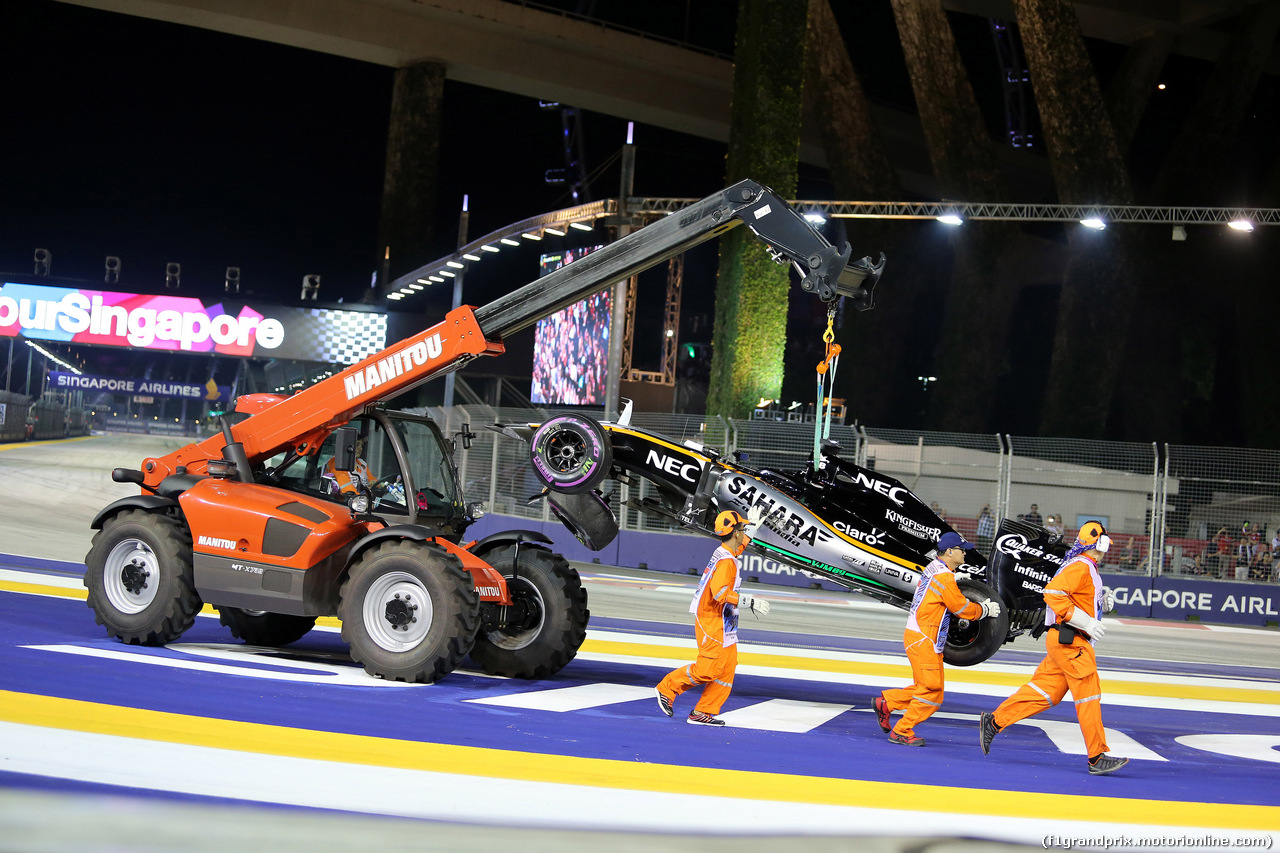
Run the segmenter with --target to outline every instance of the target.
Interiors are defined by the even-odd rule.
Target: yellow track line
[[[61,439],[50,439],[34,441],[19,441],[11,443],[7,442],[0,445],[0,451],[4,451],[17,449],[25,447],[35,447],[45,445],[88,440],[96,436],[81,436]]]
[[[1280,691],[1222,687],[1210,685],[1167,684],[1127,681],[1108,678],[1105,682],[1105,692],[1123,695],[1226,701],[1270,705],[1280,704]],[[772,668],[896,678],[911,678],[910,665],[837,660],[743,651],[738,657],[741,664]],[[588,638],[581,647],[582,652],[641,658],[691,659],[696,653],[693,649],[679,646],[655,645]],[[947,670],[947,678],[954,683],[968,683],[1020,687],[1028,678],[1023,674],[953,668]],[[13,581],[0,581],[0,591],[5,591],[86,600],[88,591]],[[320,617],[316,624],[336,628],[342,625],[335,617]],[[201,613],[216,616],[216,609],[206,604]]]
[[[1070,794],[1018,792],[719,769],[523,752],[492,748],[427,743],[214,719],[0,690],[0,719],[11,723],[267,755],[490,778],[691,795],[713,794],[742,799],[915,811],[927,803],[938,803],[949,813],[1025,818],[1052,816],[1057,820],[1215,828],[1274,830],[1280,826],[1280,807],[1176,801],[1109,798]]]

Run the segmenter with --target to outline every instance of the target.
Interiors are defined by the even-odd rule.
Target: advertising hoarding
[[[8,282],[0,285],[0,336],[73,344],[84,344],[166,351],[304,360],[350,365],[385,348],[387,337],[387,316],[381,313],[322,308],[300,308],[224,300],[206,302],[194,297],[160,296]]]

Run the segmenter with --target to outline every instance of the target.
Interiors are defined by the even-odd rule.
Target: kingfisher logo
[[[200,535],[196,543],[203,546],[229,550],[234,550],[237,544],[235,540],[224,539],[204,535]]]
[[[410,373],[442,355],[443,345],[440,334],[436,333],[425,339],[365,365],[356,365],[344,379],[344,386],[348,400],[353,400],[403,375]]]

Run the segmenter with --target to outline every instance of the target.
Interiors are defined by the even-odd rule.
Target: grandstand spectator
[[[1038,525],[1043,525],[1043,518],[1038,510],[1038,505],[1034,503],[1030,505],[1030,511],[1020,516],[1022,520]]]
[[[994,518],[990,510],[989,504],[985,504],[977,517],[976,533],[978,550],[985,555],[989,555],[996,528]]]
[[[1120,572],[1136,571],[1140,563],[1140,548],[1135,549],[1133,537],[1131,535],[1115,556]]]
[[[1046,529],[1061,539],[1065,534],[1063,521],[1061,515],[1054,515],[1050,514],[1046,519],[1045,525]]]
[[[1249,563],[1248,579],[1252,581],[1267,582],[1273,579],[1272,559],[1268,546],[1263,545],[1256,549]]]
[[[1251,529],[1251,522],[1245,521],[1242,525],[1240,537],[1237,541],[1236,552],[1236,565],[1251,565],[1260,545],[1260,536],[1255,529]]]
[[[1217,578],[1224,578],[1230,565],[1232,540],[1225,526],[1220,528],[1210,541],[1210,547],[1214,550],[1210,553],[1208,569],[1211,575]]]

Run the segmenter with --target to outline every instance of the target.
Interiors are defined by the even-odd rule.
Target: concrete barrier
[[[1272,584],[1112,574],[1103,574],[1104,583],[1116,592],[1118,616],[1261,626],[1280,625],[1280,586]],[[554,541],[556,550],[570,560],[685,574],[699,574],[716,545],[713,539],[690,534],[631,531],[622,530],[612,544],[597,553],[582,546],[558,521],[543,522],[529,519],[492,514],[481,519],[468,531],[468,538],[479,538],[502,531],[524,529],[542,532]],[[745,579],[764,583],[805,588],[839,590],[845,588],[786,565],[754,555],[745,556]]]

